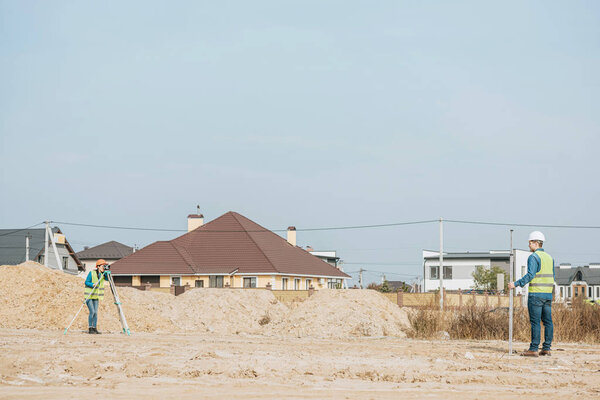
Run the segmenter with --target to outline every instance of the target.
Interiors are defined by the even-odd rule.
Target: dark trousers
[[[541,338],[541,331],[540,320],[544,325],[544,342],[542,345],[542,350],[550,350],[553,337],[553,326],[551,308],[552,300],[529,295],[528,298],[528,309],[531,327],[531,341],[529,350],[534,351],[538,351]]]

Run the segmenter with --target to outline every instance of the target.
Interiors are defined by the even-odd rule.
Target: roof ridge
[[[282,273],[275,266],[273,262],[271,260],[265,253],[262,248],[258,245],[252,236],[241,223],[238,218],[237,219],[236,213],[230,211],[230,212],[239,225],[244,231],[250,239],[252,242],[269,263],[274,270],[279,273]],[[251,221],[257,225],[258,225],[255,221]]]
[[[306,254],[315,257],[319,261],[329,267],[342,272],[344,272],[317,257],[311,254],[306,250],[298,246],[291,245],[288,241],[276,233],[251,220],[244,216],[235,212],[231,212],[234,216],[239,215],[247,220],[263,229],[261,232],[267,233],[272,235],[278,240],[283,240],[291,246],[291,251],[301,252],[298,254]],[[281,273],[281,271],[275,267],[271,260],[264,253],[258,244],[257,246],[259,249],[265,256],[270,263],[277,272]],[[256,244],[251,234],[254,232],[249,232],[242,226],[244,230],[255,244]],[[237,218],[235,219],[239,222]]]
[[[180,256],[194,274],[197,272],[194,267],[190,264],[190,260],[187,259],[181,252],[172,242],[173,241],[168,241],[168,242],[175,250]]]

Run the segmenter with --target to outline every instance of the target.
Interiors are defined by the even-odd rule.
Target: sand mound
[[[82,304],[83,299],[84,285],[81,278],[50,269],[34,262],[29,262],[14,266],[0,266],[0,328],[64,329],[69,323]],[[172,299],[172,295],[154,292],[144,292],[131,288],[119,288],[119,292],[129,327],[133,331],[172,331],[176,329],[170,321],[161,316],[162,304]],[[98,328],[109,331],[120,331],[120,324],[109,288],[105,285],[105,298],[100,303]],[[85,305],[71,329],[75,330],[87,329],[87,321],[88,311]]]
[[[171,319],[174,325],[185,331],[205,331],[225,334],[232,333],[261,333],[263,326],[275,322],[280,322],[289,311],[287,306],[279,302],[270,291],[259,289],[255,290],[233,289],[194,289],[176,297],[168,304],[164,311],[166,317]]]
[[[407,313],[378,292],[370,290],[319,290],[303,302],[297,303],[285,320],[279,324],[269,327],[276,332],[283,334],[290,334],[300,337],[305,336],[335,338],[354,336],[391,336],[406,337],[405,331],[409,326]]]
[[[220,334],[248,333],[252,334],[324,337],[373,336],[404,336],[403,330],[408,327],[407,313],[377,292],[353,290],[320,290],[307,300],[289,307],[277,300],[271,292],[266,290],[222,289],[195,289],[176,297],[165,293],[138,290],[133,288],[119,287],[123,309],[132,332],[212,332]],[[0,328],[62,329],[66,327],[82,304],[84,287],[82,278],[46,268],[34,262],[29,262],[16,266],[0,266]],[[101,331],[118,332],[121,328],[110,289],[105,285],[105,298],[100,303],[98,327]],[[87,330],[88,309],[85,305],[70,331]]]

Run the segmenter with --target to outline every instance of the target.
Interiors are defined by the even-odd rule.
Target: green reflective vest
[[[540,270],[530,282],[528,291],[531,293],[552,293],[554,285],[553,260],[551,256],[543,251],[539,250],[534,251],[539,257],[541,262],[541,266]]]
[[[95,287],[94,291],[93,289],[86,286],[84,294],[85,298],[94,299],[102,300],[104,296],[104,276],[102,273],[102,278],[100,279],[100,283],[96,286],[98,282],[98,271],[92,271],[92,282]]]

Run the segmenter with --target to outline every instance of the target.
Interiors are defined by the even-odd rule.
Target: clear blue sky
[[[98,224],[185,229],[186,217],[199,203],[208,221],[232,209],[269,228],[335,226],[446,218],[553,224],[598,225],[600,118],[600,3],[596,1],[419,2],[385,1],[124,2],[0,1],[0,124],[1,168],[0,227],[21,228],[46,219]],[[382,263],[364,268],[410,275],[422,274],[421,249],[438,247],[438,227],[434,225],[315,233],[299,232],[299,244],[322,249],[337,249],[346,262]],[[561,262],[582,263],[600,260],[600,231],[547,229],[547,250]],[[508,228],[448,225],[445,240],[449,251],[508,248]],[[77,249],[114,239],[133,246],[171,238],[175,234],[62,227]],[[528,227],[515,230],[516,247],[525,248]],[[346,271],[360,268],[358,264],[347,264]],[[389,279],[409,278],[388,274]]]

